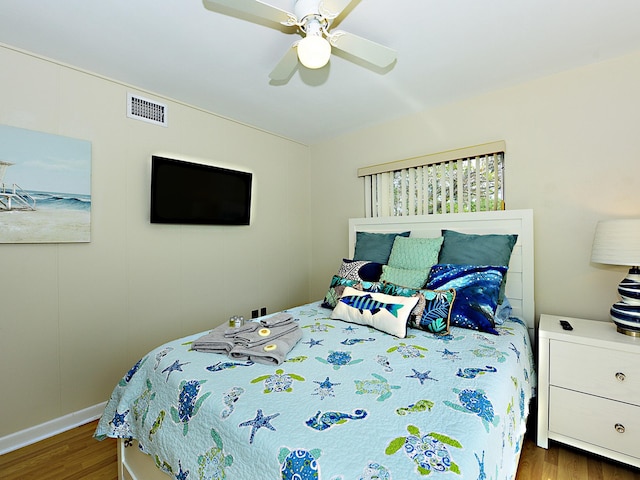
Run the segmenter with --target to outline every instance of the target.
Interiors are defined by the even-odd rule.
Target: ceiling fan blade
[[[328,38],[332,46],[349,54],[364,60],[372,64],[382,68],[389,66],[396,58],[397,52],[390,48],[350,33],[338,30],[331,33]]]
[[[297,47],[298,41],[292,45],[269,75],[269,78],[277,82],[288,81],[289,79],[295,71],[298,65]]]
[[[350,4],[357,0],[321,0],[319,7],[319,11],[321,15],[330,20],[335,18],[341,14]]]
[[[278,23],[290,26],[296,24],[297,20],[294,14],[257,0],[203,0],[204,7],[210,10],[216,11],[216,7],[225,7]]]

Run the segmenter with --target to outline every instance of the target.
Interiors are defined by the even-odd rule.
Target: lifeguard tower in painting
[[[17,185],[13,184],[9,185],[4,183],[4,176],[7,168],[14,164],[0,160],[0,211],[21,210],[36,210],[36,200]]]

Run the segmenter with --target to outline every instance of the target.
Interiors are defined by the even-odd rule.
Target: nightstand
[[[538,368],[538,412],[537,443],[539,447],[548,448],[549,439],[557,441],[635,466],[640,468],[640,339],[619,334],[613,323],[563,317],[542,314],[540,318],[538,342],[539,353]],[[559,320],[567,320],[574,330],[563,330]]]

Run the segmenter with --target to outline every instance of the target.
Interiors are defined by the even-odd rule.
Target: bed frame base
[[[150,456],[140,451],[137,440],[130,442],[129,446],[124,446],[130,441],[122,439],[118,439],[118,480],[167,480],[168,475],[158,469]]]
[[[518,233],[518,241],[514,249],[507,279],[507,294],[514,309],[514,314],[524,319],[527,324],[532,339],[534,338],[535,318],[534,304],[533,245],[533,212],[529,210],[507,210],[507,211],[429,215],[421,216],[350,219],[349,224],[350,254],[352,259],[357,231],[382,232],[392,232],[411,229],[412,235],[426,237],[439,236],[442,227],[468,233]],[[129,442],[131,446],[125,447],[126,440],[118,439],[118,480],[165,480],[171,477],[156,467],[152,458],[140,451],[137,441]]]

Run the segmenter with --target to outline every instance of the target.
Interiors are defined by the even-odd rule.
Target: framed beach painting
[[[0,243],[49,243],[90,242],[91,222],[91,145],[89,141],[13,127],[0,125]]]

